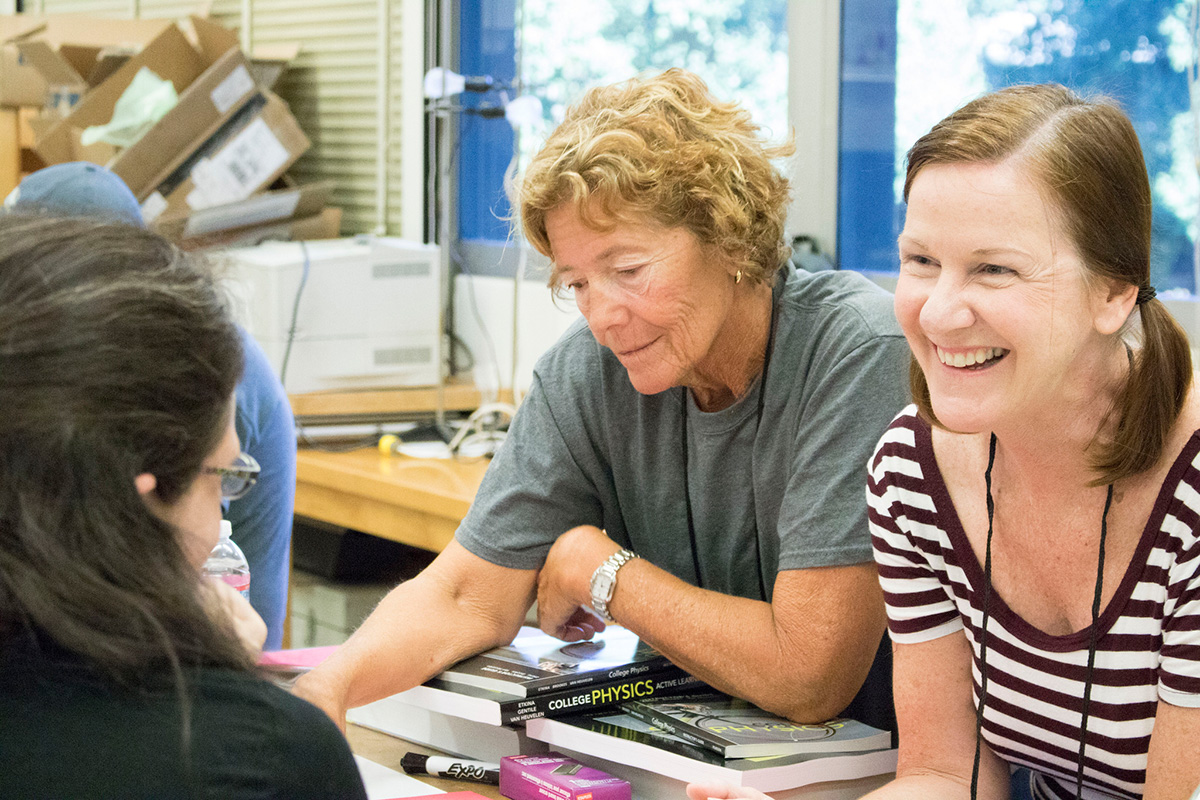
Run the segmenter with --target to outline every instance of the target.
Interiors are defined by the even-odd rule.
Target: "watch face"
[[[593,598],[599,598],[606,602],[611,599],[614,591],[616,580],[616,574],[605,571],[597,575],[591,587]]]

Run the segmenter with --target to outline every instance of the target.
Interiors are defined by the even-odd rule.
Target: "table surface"
[[[401,760],[406,752],[419,752],[429,754],[438,754],[435,750],[350,723],[347,727],[347,738],[354,753],[396,771],[402,771]],[[449,792],[458,791],[472,791],[489,798],[502,798],[497,786],[485,785],[477,783],[436,778],[425,776],[413,776],[433,787]]]
[[[302,448],[297,454],[297,485],[295,511],[298,515],[439,552],[448,544],[475,496],[490,460],[421,459],[381,453],[377,448],[366,448],[345,452],[333,452]]]

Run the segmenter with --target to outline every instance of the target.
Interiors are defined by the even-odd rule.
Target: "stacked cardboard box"
[[[241,52],[236,35],[212,20],[194,17],[181,26],[170,20],[102,20],[74,15],[0,17],[0,102],[31,106],[53,101],[29,121],[33,135],[32,151],[43,165],[83,159],[105,165],[125,181],[141,203],[148,224],[187,247],[250,243],[267,238],[329,238],[339,235],[340,210],[327,208],[330,185],[295,186],[286,176],[286,171],[311,145],[284,102],[269,90],[295,49],[273,52],[254,59]],[[120,99],[143,68],[173,85],[179,101],[133,144],[120,148],[103,141],[84,145],[83,131],[109,122]],[[78,100],[68,105],[58,102],[66,91],[78,91]]]

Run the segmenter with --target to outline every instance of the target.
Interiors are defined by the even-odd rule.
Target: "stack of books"
[[[612,625],[590,641],[566,643],[531,627],[523,627],[513,643],[462,661],[427,683],[349,712],[348,721],[461,756],[492,762],[507,755],[545,751],[545,745],[528,738],[524,727],[527,720],[615,708],[620,702],[685,694],[705,689],[705,685],[677,667],[627,629]]]
[[[629,780],[640,797],[682,797],[685,784],[721,782],[770,792],[776,800],[796,798],[858,798],[888,781],[896,769],[897,753],[891,746],[891,733],[851,720],[834,720],[817,725],[798,725],[749,704],[719,694],[628,703],[615,710],[557,719],[539,719],[528,722],[526,735],[582,762]]]
[[[610,626],[590,642],[564,643],[533,628],[523,628],[513,643],[460,662],[427,683],[348,712],[348,721],[459,756],[493,762],[509,755],[558,751],[633,783],[635,798],[682,797],[685,783],[718,781],[770,792],[778,800],[796,797],[857,798],[884,783],[896,769],[896,751],[890,748],[890,733],[850,720],[835,720],[819,725],[797,725],[747,703],[719,694],[672,664],[625,628]],[[322,653],[312,652],[301,660],[314,665]]]

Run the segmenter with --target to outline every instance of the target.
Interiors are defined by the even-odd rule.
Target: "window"
[[[943,116],[982,92],[1018,83],[1059,82],[1086,94],[1100,93],[1117,100],[1134,121],[1147,163],[1154,198],[1152,281],[1158,288],[1193,294],[1197,287],[1193,258],[1197,214],[1200,209],[1200,181],[1197,177],[1194,118],[1188,103],[1188,69],[1193,60],[1191,2],[1176,0],[1120,0],[1102,3],[1075,0],[895,0],[846,0],[843,7],[839,160],[838,254],[843,268],[896,271],[895,238],[903,224],[902,188],[904,155],[913,142]]]
[[[514,60],[519,57],[521,91],[542,100],[542,122],[522,131],[517,143],[502,119],[484,119],[471,112],[460,119],[461,153],[465,153],[459,168],[459,211],[461,236],[465,240],[503,240],[507,235],[507,202],[500,187],[515,152],[526,161],[562,117],[567,106],[588,87],[623,80],[643,71],[682,66],[701,74],[718,97],[735,99],[749,109],[770,138],[781,139],[787,134],[787,1],[781,0],[590,0],[584,3],[555,0],[463,0],[460,22],[460,68],[467,75],[488,74],[499,81],[512,82],[515,77]],[[463,105],[495,102],[485,96],[473,98],[463,94]]]

